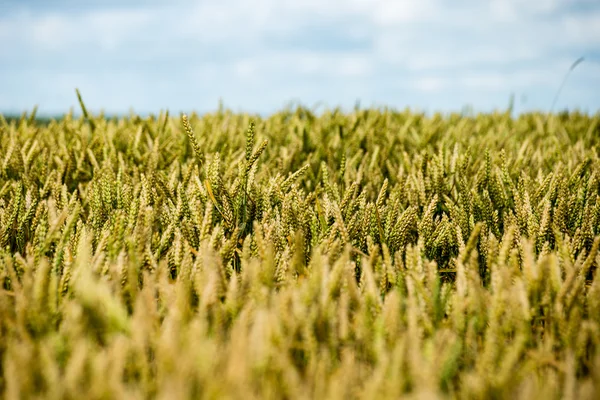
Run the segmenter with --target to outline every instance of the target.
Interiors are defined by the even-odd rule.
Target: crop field
[[[32,114],[10,120],[0,115],[0,397],[8,399],[165,399],[188,398],[227,399],[449,399],[599,399],[600,391],[600,116],[573,112],[511,116],[510,111],[474,115],[432,114],[386,109],[325,110],[317,115],[305,107],[289,108],[267,117],[237,113],[221,108],[210,114],[111,118],[87,113],[82,101],[83,116],[40,122]]]

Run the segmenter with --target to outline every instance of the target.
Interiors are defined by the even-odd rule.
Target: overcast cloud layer
[[[430,111],[459,111],[468,105],[479,111],[506,108],[514,92],[516,112],[534,109],[548,111],[566,72],[575,60],[583,55],[586,59],[571,73],[554,109],[578,109],[593,113],[600,110],[600,3],[596,0],[337,0],[292,0],[150,1],[4,0],[0,2],[0,112],[20,112],[38,106],[42,114],[63,113],[77,104],[74,88],[79,87],[90,110],[121,114],[129,112],[147,113],[215,110],[220,99],[232,109],[271,114],[293,101],[312,107],[318,105],[352,107],[358,99],[362,106],[381,105]]]

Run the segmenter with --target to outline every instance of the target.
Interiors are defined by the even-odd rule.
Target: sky
[[[554,106],[554,111],[567,109],[593,113],[600,111],[600,1],[594,0],[223,0],[215,1],[195,0],[153,1],[131,0],[0,0],[0,113],[31,111],[36,104],[40,115],[55,115],[79,109],[74,88],[79,88],[89,111],[120,115],[129,113],[154,114],[167,109],[172,113],[196,111],[202,113],[216,110],[220,103],[233,110],[269,114],[297,104],[317,109],[339,107],[388,107],[433,112],[506,110],[513,94],[515,113],[533,110],[550,111],[557,91],[574,61],[583,56],[585,60],[571,71]]]

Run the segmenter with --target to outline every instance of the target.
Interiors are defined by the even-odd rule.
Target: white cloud
[[[434,76],[427,76],[425,77],[420,77],[416,79],[412,82],[412,87],[422,92],[426,92],[433,93],[438,92],[448,87],[450,83],[449,79],[445,79],[440,77]]]
[[[421,22],[432,21],[440,16],[440,7],[441,3],[436,4],[436,0],[377,0],[369,10],[372,16],[373,21],[380,26],[393,26],[404,23],[413,22]]]
[[[525,15],[537,15],[555,12],[561,6],[567,5],[573,2],[568,0],[532,0],[528,1],[510,0],[490,0],[490,9],[500,17],[513,20]]]
[[[341,54],[324,54],[302,51],[289,51],[284,53],[267,54],[239,60],[234,63],[232,70],[235,76],[240,79],[250,79],[255,80],[268,77],[283,71],[289,74],[301,77],[313,76],[336,77],[368,77],[372,71],[372,65],[367,56],[353,53]]]
[[[12,101],[14,107],[29,107],[42,99],[51,99],[53,91],[63,93],[68,100],[76,86],[87,87],[87,92],[97,100],[94,104],[139,105],[149,108],[189,102],[213,105],[220,96],[230,96],[224,101],[242,106],[249,97],[253,103],[246,106],[274,110],[292,97],[353,103],[360,94],[391,102],[416,98],[423,94],[446,100],[445,107],[461,108],[462,104],[453,104],[453,93],[478,91],[505,104],[507,91],[554,90],[573,60],[584,52],[596,53],[600,40],[600,5],[591,0],[504,0],[447,2],[440,0],[259,0],[251,2],[239,0],[224,0],[220,2],[188,1],[167,5],[104,7],[88,8],[77,11],[56,8],[51,11],[19,10],[0,16],[0,40],[11,49],[0,56],[0,87],[27,87],[13,96],[4,96],[0,108]],[[571,89],[600,108],[600,98],[589,94],[590,86],[573,81]],[[598,83],[598,72],[584,74],[578,69],[578,74]],[[62,100],[47,103],[59,110],[65,107],[63,97],[57,96]],[[576,8],[585,3],[587,10],[584,14]],[[44,84],[38,82],[43,73]]]
[[[418,90],[424,92],[439,92],[443,90],[457,91],[462,89],[468,91],[477,90],[483,92],[521,91],[526,89],[531,86],[544,85],[554,88],[555,84],[562,79],[562,75],[557,75],[546,71],[534,69],[505,74],[497,72],[483,72],[468,70],[463,71],[457,75],[446,74],[434,76],[428,75],[418,77],[413,83],[413,87]]]
[[[600,11],[592,13],[576,16],[568,16],[563,18],[563,27],[565,35],[570,42],[575,45],[596,46],[600,46]]]
[[[364,56],[351,56],[341,60],[338,70],[340,75],[353,78],[360,77],[365,77],[371,75],[373,72],[373,66],[371,62],[368,57]]]
[[[158,22],[152,12],[141,10],[125,10],[119,9],[89,12],[74,16],[57,12],[52,12],[41,15],[37,15],[30,12],[22,12],[10,19],[0,19],[0,25],[6,28],[0,30],[0,37],[4,40],[18,38],[25,41],[22,45],[31,45],[36,51],[67,51],[75,45],[95,45],[103,49],[112,50],[123,44],[127,40],[149,30],[154,22]]]

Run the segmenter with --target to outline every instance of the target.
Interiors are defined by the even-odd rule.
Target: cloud
[[[581,15],[565,17],[562,22],[567,39],[574,45],[589,46],[600,46],[600,10],[594,13]]]
[[[157,1],[33,1],[26,3],[6,0],[0,19],[0,40],[6,49],[0,56],[0,84],[4,92],[0,100],[0,110],[21,111],[39,103],[41,111],[60,112],[75,104],[74,88],[79,86],[93,109],[105,108],[110,112],[126,112],[131,105],[138,111],[155,112],[162,108],[211,110],[222,97],[227,105],[252,111],[272,112],[296,97],[305,103],[325,101],[331,105],[352,105],[359,98],[368,103],[458,110],[467,102],[481,108],[505,107],[511,92],[528,94],[528,108],[548,108],[544,98],[551,97],[571,64],[581,54],[588,57],[569,80],[562,105],[599,110],[600,97],[591,90],[600,84],[600,6],[591,0],[504,0],[447,2],[440,0],[311,0],[203,1],[181,0],[170,3]]]

